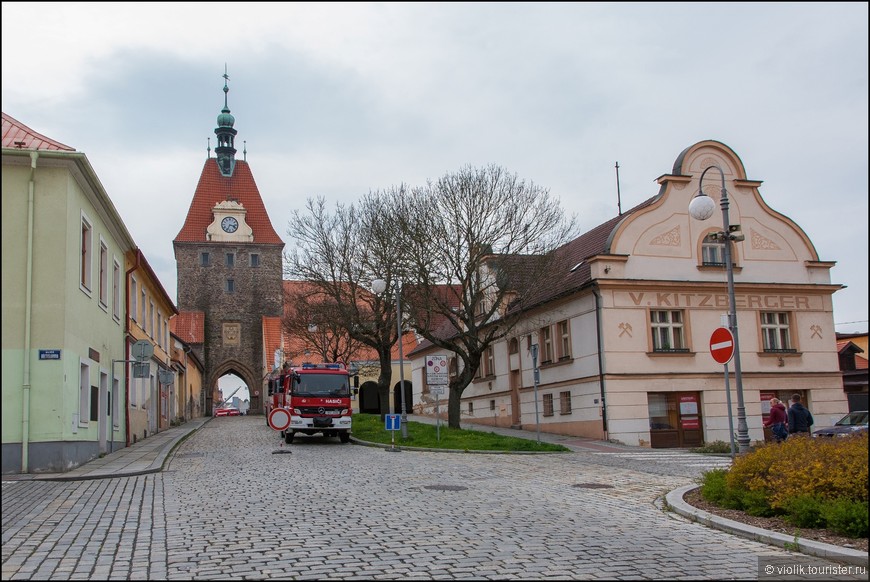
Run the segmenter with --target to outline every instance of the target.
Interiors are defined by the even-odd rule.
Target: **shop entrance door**
[[[670,393],[648,393],[648,400],[651,444],[651,448],[674,448],[697,447],[703,444],[703,425],[699,392],[674,392]]]

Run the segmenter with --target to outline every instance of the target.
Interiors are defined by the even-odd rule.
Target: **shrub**
[[[868,502],[857,502],[844,499],[838,499],[826,502],[822,505],[821,512],[828,528],[835,532],[849,537],[864,538],[868,537]]]
[[[786,512],[784,519],[793,525],[804,528],[817,528],[825,526],[825,520],[822,515],[822,502],[819,498],[809,495],[803,495],[787,500],[784,504],[784,508]]]
[[[730,444],[720,440],[706,443],[700,447],[692,448],[691,451],[697,453],[731,453],[731,448]]]
[[[700,490],[701,497],[714,504],[727,509],[743,509],[740,491],[729,488],[726,482],[727,469],[715,469],[704,473]]]

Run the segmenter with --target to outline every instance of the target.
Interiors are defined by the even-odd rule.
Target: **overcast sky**
[[[868,331],[868,3],[617,3],[286,4],[270,3],[2,3],[2,109],[36,131],[85,153],[130,231],[174,301],[176,294],[176,267],[172,244],[185,219],[222,106],[225,63],[230,77],[229,107],[236,119],[238,159],[244,150],[276,231],[286,239],[290,214],[312,196],[350,204],[368,191],[405,183],[417,186],[467,165],[496,164],[551,191],[587,230],[617,215],[616,164],[618,160],[623,211],[658,193],[657,177],[670,172],[680,151],[701,140],[715,139],[731,147],[742,159],[749,179],[764,181],[759,192],[771,208],[793,219],[812,239],[821,260],[838,262],[831,272],[832,282],[848,286],[834,295],[834,317],[839,332]]]

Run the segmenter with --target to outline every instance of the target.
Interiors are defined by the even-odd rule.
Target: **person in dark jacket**
[[[787,413],[784,405],[777,397],[770,400],[771,407],[768,418],[764,422],[764,427],[771,427],[772,433],[776,442],[783,442],[788,436],[788,431],[786,427],[787,417]]]
[[[810,428],[815,422],[809,410],[801,404],[801,396],[798,394],[794,394],[791,399],[791,405],[788,411],[788,433],[791,435],[801,433],[809,434]]]

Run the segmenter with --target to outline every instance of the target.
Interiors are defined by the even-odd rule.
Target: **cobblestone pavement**
[[[68,482],[28,481],[2,482],[2,576],[3,580],[162,579],[307,579],[760,579],[759,559],[806,563],[807,557],[744,539],[679,518],[661,509],[661,497],[699,473],[694,454],[681,464],[592,451],[539,455],[494,455],[404,451],[394,454],[379,448],[339,444],[337,439],[298,437],[292,445],[283,445],[277,435],[257,416],[215,418],[182,443],[163,472],[143,476]],[[840,576],[833,579],[867,579],[863,576]]]

